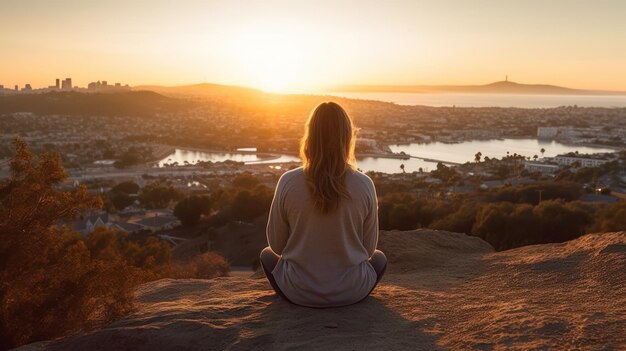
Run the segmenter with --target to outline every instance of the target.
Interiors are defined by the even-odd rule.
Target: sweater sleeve
[[[363,244],[367,251],[369,256],[371,257],[375,250],[377,245],[379,233],[378,212],[378,207],[376,191],[373,182],[370,180],[369,184],[370,188],[370,192],[368,208],[368,212],[365,218],[363,228]]]
[[[284,204],[284,179],[282,176],[277,185],[271,206],[266,231],[267,240],[270,247],[276,254],[281,255],[286,245],[289,234],[289,227]]]

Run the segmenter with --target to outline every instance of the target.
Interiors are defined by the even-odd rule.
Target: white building
[[[597,167],[610,161],[603,158],[596,158],[581,156],[576,156],[567,154],[569,155],[558,155],[552,159],[559,165],[564,166],[569,166],[577,162],[578,162],[581,167]]]
[[[540,162],[526,161],[524,164],[524,169],[531,172],[539,172],[545,174],[553,174],[557,172],[561,166],[557,165],[544,163]]]
[[[573,138],[581,135],[580,131],[572,127],[561,127],[563,128],[559,128],[558,135],[563,138]]]
[[[537,130],[537,137],[540,138],[554,138],[557,136],[559,129],[558,127],[538,127]]]
[[[374,150],[378,148],[378,145],[376,140],[375,139],[361,138],[357,138],[356,143],[357,146],[365,148],[369,150]]]

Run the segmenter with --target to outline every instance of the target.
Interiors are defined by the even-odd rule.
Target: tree
[[[561,242],[573,239],[582,235],[590,223],[590,217],[587,211],[578,202],[566,203],[560,200],[547,200],[534,207],[528,204],[516,204],[505,202],[485,205],[478,211],[474,225],[472,229],[472,234],[480,237],[488,242],[498,250],[503,250],[526,245],[545,243]]]
[[[117,192],[127,194],[136,194],[138,193],[140,189],[139,185],[132,181],[127,181],[116,184],[111,190],[113,192]]]
[[[389,215],[389,220],[392,228],[402,230],[409,230],[417,228],[416,219],[411,210],[407,204],[400,204],[396,206],[393,206],[391,211]]]
[[[544,200],[557,199],[561,199],[565,201],[573,201],[579,199],[582,193],[581,185],[575,182],[565,181],[554,182],[550,181],[543,181],[525,185],[507,187],[494,190],[487,196],[487,201],[494,202],[506,202],[521,203],[538,204],[537,191],[542,190],[542,197]]]
[[[617,202],[617,203],[606,205],[597,212],[595,218],[595,222],[592,229],[599,232],[622,231],[626,230],[626,202]]]
[[[262,182],[259,179],[253,175],[249,173],[244,173],[239,175],[238,175],[233,179],[232,183],[236,188],[247,189],[252,189],[254,188]]]
[[[86,187],[82,186],[71,192],[57,189],[67,175],[60,163],[60,156],[53,154],[44,154],[36,158],[22,139],[15,139],[15,155],[10,161],[10,176],[0,181],[0,349],[7,349],[31,342],[56,338],[77,330],[83,330],[115,320],[133,310],[135,285],[149,280],[178,275],[171,265],[171,253],[168,243],[153,237],[141,242],[128,240],[128,235],[100,227],[86,237],[59,223],[72,221],[79,213],[102,206],[100,198],[88,196]],[[221,274],[228,268],[212,256],[211,260],[200,260],[194,275]]]
[[[505,202],[501,203],[484,205],[478,212],[472,230],[472,234],[477,236],[488,242],[497,250],[502,250],[529,244],[528,235],[537,231],[538,224],[533,215],[532,206],[525,204],[518,205]]]
[[[458,210],[444,217],[435,220],[430,227],[436,229],[462,233],[471,233],[473,227],[476,219],[476,215],[480,207],[478,204],[467,202],[462,205]]]
[[[103,262],[93,259],[89,249],[77,234],[56,225],[62,220],[70,220],[82,210],[103,205],[101,199],[89,197],[86,187],[81,186],[72,192],[58,191],[57,187],[68,175],[60,164],[59,155],[43,154],[36,160],[24,141],[17,138],[14,142],[15,155],[10,162],[10,176],[0,182],[0,283],[0,349],[14,347],[28,342],[53,338],[83,327],[96,320],[110,321],[129,311],[132,307],[132,286],[136,281],[135,272],[121,261]]]
[[[194,195],[180,201],[174,208],[174,215],[180,220],[182,225],[187,227],[196,225],[199,221],[202,215],[207,214],[211,208],[212,204],[211,199],[206,196],[196,196]]]
[[[181,196],[180,192],[175,189],[171,186],[157,182],[146,185],[141,191],[139,195],[140,202],[145,206],[149,208],[164,208],[168,206],[172,201],[178,200]]]
[[[235,195],[228,209],[229,217],[234,220],[251,221],[268,211],[273,197],[273,190],[263,185],[259,185],[253,189],[240,191]]]
[[[534,207],[533,211],[538,220],[541,225],[540,236],[534,239],[534,243],[539,243],[562,242],[576,238],[584,234],[587,227],[592,222],[588,211],[581,206],[579,202],[575,202],[565,203],[561,200],[552,200],[550,201],[543,201],[538,205]]]
[[[138,164],[142,162],[142,157],[138,150],[131,148],[123,153],[120,157],[113,165],[117,168],[126,168],[126,167]]]
[[[437,165],[435,170],[431,172],[431,176],[440,180],[443,182],[447,182],[451,178],[459,176],[460,177],[458,173],[455,169],[454,167],[449,167],[444,164],[440,162]]]
[[[129,195],[137,194],[140,189],[139,185],[131,181],[126,181],[118,184],[114,186],[108,194],[109,199],[113,205],[117,210],[122,210],[133,203],[136,199]]]
[[[122,210],[128,206],[130,206],[135,201],[134,198],[125,193],[121,192],[110,192],[109,194],[109,198],[111,202],[116,209],[121,211]]]
[[[475,155],[475,159],[474,159],[476,163],[479,163],[480,162],[482,157],[482,153],[481,152],[477,152]]]

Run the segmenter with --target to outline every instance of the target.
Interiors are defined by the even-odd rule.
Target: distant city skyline
[[[439,2],[434,0],[381,2],[343,1],[188,1],[176,3],[167,0],[143,1],[18,1],[3,1],[0,21],[5,29],[0,32],[0,83],[7,87],[16,85],[46,86],[58,75],[72,77],[75,84],[85,86],[96,77],[109,77],[111,81],[123,81],[131,84],[184,85],[204,82],[251,87],[274,91],[317,91],[335,85],[461,85],[484,84],[501,80],[507,73],[512,81],[527,83],[542,83],[580,89],[615,90],[626,91],[626,22],[626,2],[615,0],[496,1],[488,0]]]
[[[100,91],[118,89],[130,89],[128,84],[124,85],[118,82],[112,84],[108,84],[108,81],[104,80],[92,81],[84,86],[74,85],[71,77],[62,79],[60,78],[54,78],[54,85],[49,85],[37,86],[29,83],[5,85],[0,81],[0,93],[9,91],[10,92],[21,92],[54,91],[84,90],[95,91]]]

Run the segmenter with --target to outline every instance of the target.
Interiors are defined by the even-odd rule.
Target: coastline
[[[246,162],[245,165],[276,164],[286,164],[293,163],[296,161],[285,161],[271,162],[277,160],[284,156],[298,156],[298,152],[289,151],[271,152],[263,152],[248,150],[231,150],[165,145],[158,145],[156,156],[145,164],[151,164],[161,161],[178,149],[185,150],[208,153],[239,154],[255,155],[260,159],[255,161]],[[626,148],[592,143],[578,143],[566,140],[550,139],[542,139],[530,137],[519,136],[517,137],[477,138],[454,141],[434,141],[423,143],[387,143],[384,147],[390,149],[389,145],[399,145],[422,144],[426,145],[435,143],[456,144],[460,144],[465,142],[498,140],[500,141],[508,139],[514,140],[535,139],[539,142],[545,141],[547,146],[554,142],[574,148],[578,147],[599,148],[613,150],[610,152],[618,152],[626,150]],[[360,153],[355,156],[360,160],[368,158],[394,159],[403,160],[417,159],[434,163],[441,163],[454,166],[464,164],[457,162],[431,158],[414,155],[389,152],[375,152],[371,153]]]
[[[161,161],[163,159],[169,155],[175,152],[175,148],[171,146],[159,144],[155,146],[156,152],[150,160],[145,163],[152,163]]]

